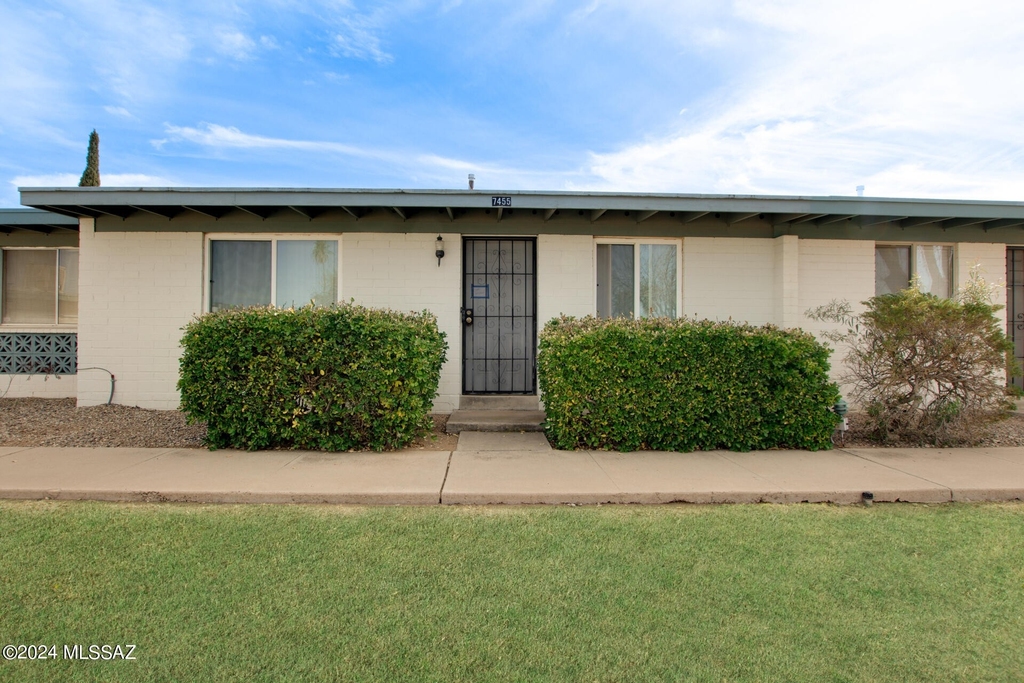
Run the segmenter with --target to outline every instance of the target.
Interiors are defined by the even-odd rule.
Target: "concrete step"
[[[534,411],[540,410],[539,400],[537,395],[461,395],[459,407],[462,410],[498,410],[509,411],[513,410]]]
[[[543,433],[537,432],[490,432],[462,431],[459,435],[458,444],[456,450],[463,452],[502,452],[512,455],[517,455],[524,452],[549,452],[553,450]]]
[[[446,432],[455,434],[464,431],[493,432],[517,432],[521,431],[538,432],[543,430],[541,425],[545,418],[545,412],[538,410],[460,410],[453,411],[447,423]]]

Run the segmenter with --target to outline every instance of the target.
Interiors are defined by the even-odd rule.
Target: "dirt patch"
[[[1013,411],[1004,419],[995,420],[987,426],[988,435],[983,438],[976,446],[981,447],[1007,447],[1024,446],[1024,413]],[[866,448],[873,447],[921,447],[920,443],[908,443],[894,442],[882,445],[871,439],[871,425],[867,415],[860,413],[852,413],[848,415],[849,429],[846,435],[845,443],[837,444],[846,447]]]
[[[0,446],[112,447],[159,448],[203,448],[206,431],[204,424],[186,424],[184,415],[178,411],[149,410],[119,405],[106,405],[77,408],[75,399],[23,399],[0,399]],[[413,442],[407,449],[449,451],[455,449],[459,437],[443,432],[449,415],[433,415],[434,428],[431,434]]]

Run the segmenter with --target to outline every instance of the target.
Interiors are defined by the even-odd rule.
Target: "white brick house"
[[[1009,283],[995,291],[1002,305],[1011,292],[1011,316],[1024,316],[1024,265],[1024,203],[887,199],[460,191],[226,189],[22,188],[22,204],[51,212],[7,211],[0,214],[0,396],[76,396],[80,405],[104,404],[110,396],[110,373],[117,377],[113,402],[162,409],[176,408],[180,329],[195,315],[223,306],[253,303],[298,304],[307,301],[353,301],[369,306],[434,311],[450,345],[434,409],[443,413],[458,408],[463,395],[474,393],[535,393],[536,334],[546,321],[558,315],[672,315],[821,329],[804,311],[837,298],[858,302],[904,284],[916,273],[935,292],[946,296],[960,286],[975,263],[990,283]],[[24,366],[26,338],[41,343],[58,334],[77,335],[77,372],[58,379],[35,373],[51,367],[44,362]],[[1018,333],[1018,356],[1024,356],[1024,333]]]

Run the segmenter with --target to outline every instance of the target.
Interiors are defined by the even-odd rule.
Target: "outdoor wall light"
[[[436,240],[436,246],[435,255],[438,260],[438,265],[440,268],[441,260],[445,255],[443,237],[439,234]]]

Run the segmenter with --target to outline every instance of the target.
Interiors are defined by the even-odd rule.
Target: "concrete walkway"
[[[788,451],[671,453],[653,452],[553,451],[541,434],[463,432],[456,451],[407,451],[391,453],[250,452],[227,450],[99,448],[0,448],[0,499],[34,499],[256,503],[445,504],[520,504],[824,502],[859,503],[863,492],[873,492],[875,501],[942,502],[1024,500],[1024,448],[930,449],[839,449],[827,452]]]

